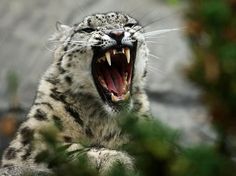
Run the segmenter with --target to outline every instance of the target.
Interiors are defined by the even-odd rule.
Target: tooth
[[[127,100],[128,99],[130,95],[130,91],[128,91],[124,97],[124,100]]]
[[[128,73],[126,72],[124,76],[125,78],[126,81],[128,77]]]
[[[106,88],[107,90],[107,86],[104,80],[100,75],[98,78],[102,86]]]
[[[119,100],[112,92],[111,94],[111,98],[113,102],[115,102],[119,101]]]
[[[127,87],[128,82],[127,81],[128,75],[127,71],[124,75],[124,78],[123,76],[125,86]]]
[[[125,50],[126,49],[122,48],[122,53],[125,54]]]
[[[113,55],[116,55],[117,52],[114,48],[113,51]]]
[[[130,49],[125,49],[125,53],[127,60],[128,63],[130,63]]]
[[[108,50],[105,54],[106,59],[109,65],[110,67],[111,65],[111,59],[110,52]]]
[[[102,61],[106,61],[105,57],[102,57],[98,59],[97,62],[101,63]]]

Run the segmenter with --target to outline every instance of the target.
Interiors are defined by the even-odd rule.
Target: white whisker
[[[157,59],[158,60],[160,60],[160,57],[157,56],[149,53],[149,57],[150,56]]]
[[[66,53],[72,52],[72,51],[83,48],[84,46],[79,47],[77,46],[74,47],[66,51]]]
[[[146,39],[154,39],[165,38],[167,37],[163,35],[161,36],[150,36],[144,38]]]
[[[89,43],[85,41],[70,41],[66,43],[75,44],[76,44],[76,45],[65,52],[65,53],[67,53],[67,54],[76,50],[87,47],[88,46],[99,46],[101,45],[96,45],[96,43]],[[44,46],[47,50],[51,52],[55,52],[56,47],[54,46],[53,50],[52,48],[51,50],[48,46],[47,48],[47,44],[44,45]],[[47,42],[49,44],[57,44],[61,42],[59,41],[55,41],[52,40]],[[64,52],[60,52],[60,53],[64,53]]]
[[[175,28],[171,29],[167,29],[157,30],[149,32],[144,33],[144,36],[150,36],[164,34],[169,32],[178,31],[182,29],[183,28]]]
[[[156,74],[157,73],[158,73],[163,76],[165,74],[165,70],[164,70],[159,66],[154,67],[153,64],[147,64],[148,70],[149,71],[150,71]]]
[[[48,40],[47,43],[61,43],[58,41],[52,40]]]
[[[44,48],[53,53],[55,50],[53,50],[49,48],[45,45],[44,44]]]
[[[160,75],[164,75],[163,71],[162,70],[152,66],[148,64],[147,66],[149,71],[155,73],[155,74],[159,73]]]
[[[69,43],[89,43],[86,41],[80,41],[73,40],[69,41]]]
[[[81,44],[81,46],[86,46],[97,44],[95,42],[93,43],[89,43],[86,41],[75,41],[71,40],[73,41],[69,41],[66,43],[75,44]],[[51,44],[52,43],[58,44],[56,43],[62,43],[59,41],[54,41],[52,40],[47,42]],[[82,44],[86,44],[87,45],[82,45]],[[90,45],[88,45],[88,44],[89,44]]]
[[[147,43],[151,43],[163,45],[164,44],[159,42],[153,41],[146,41]]]

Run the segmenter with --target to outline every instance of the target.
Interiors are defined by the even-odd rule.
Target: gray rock
[[[17,1],[1,0],[0,13],[1,22],[0,33],[0,107],[6,108],[8,99],[6,92],[5,78],[8,71],[13,70],[17,73],[20,79],[19,96],[24,107],[29,108],[32,103],[37,87],[38,82],[41,76],[51,62],[52,56],[51,47],[47,40],[55,30],[55,25],[56,21],[60,21],[66,24],[70,25],[81,20],[85,16],[91,13],[113,11],[122,11],[136,17],[146,27],[146,31],[151,31],[160,29],[185,27],[182,18],[182,11],[181,7],[172,7],[168,6],[162,2],[151,0],[140,1],[132,0],[120,0],[119,2],[115,0],[81,0],[77,1],[73,0],[62,0],[54,1],[42,0],[38,1],[26,0]],[[198,100],[199,90],[188,82],[184,77],[182,73],[183,67],[191,63],[191,55],[184,37],[181,30],[174,32],[168,33],[147,39],[151,50],[151,54],[159,57],[150,56],[148,80],[147,81],[147,90],[149,91],[152,109],[153,114],[162,121],[177,129],[182,129],[184,136],[183,144],[189,144],[201,142],[210,141],[216,137],[211,129],[209,122],[207,111]]]

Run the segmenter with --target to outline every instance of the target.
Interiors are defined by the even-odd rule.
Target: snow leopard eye
[[[137,23],[128,23],[124,25],[124,27],[128,27],[131,28],[137,25]]]
[[[86,27],[88,28],[83,28],[78,31],[83,32],[90,33],[95,31],[95,29],[90,27]]]

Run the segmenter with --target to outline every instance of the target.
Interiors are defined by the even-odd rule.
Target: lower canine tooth
[[[128,76],[128,75],[127,71],[124,76],[125,80],[127,80]]]
[[[119,100],[112,92],[111,94],[111,98],[113,102],[115,102],[119,101]]]
[[[111,94],[111,98],[113,102],[117,102],[123,100],[127,100],[130,96],[130,91],[129,91],[124,95],[121,96],[123,97],[116,97],[112,92]]]
[[[128,91],[124,97],[124,100],[127,100],[128,99],[130,95],[130,91]]]
[[[106,59],[109,65],[110,67],[111,65],[111,59],[110,52],[108,50],[105,54]]]

